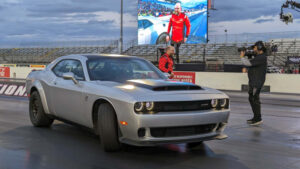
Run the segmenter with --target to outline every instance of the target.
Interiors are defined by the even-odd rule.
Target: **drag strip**
[[[231,106],[232,112],[226,132],[229,136],[228,139],[220,141],[209,141],[193,149],[186,148],[184,144],[172,144],[156,147],[128,147],[121,152],[111,153],[106,153],[101,149],[101,145],[97,137],[84,129],[56,121],[51,128],[36,128],[31,125],[28,115],[28,100],[23,98],[14,99],[0,96],[0,169],[70,169],[104,169],[113,169],[117,168],[132,169],[141,169],[139,168],[151,169],[155,168],[164,169],[172,168],[177,169],[193,169],[197,168],[224,169],[242,169],[246,168],[257,169],[265,168],[276,169],[295,169],[300,168],[300,114],[297,107],[278,106],[268,105],[262,105],[262,109],[264,124],[259,127],[250,127],[245,122],[250,116],[250,107],[248,103],[238,102],[233,101]],[[277,115],[284,115],[283,117]]]

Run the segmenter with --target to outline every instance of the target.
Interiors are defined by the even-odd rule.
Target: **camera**
[[[289,23],[293,23],[293,15],[290,13],[286,13],[288,14],[281,14],[280,19],[287,24]]]
[[[240,52],[244,51],[245,53],[245,57],[246,55],[249,59],[256,55],[254,51],[252,46],[250,47],[242,47],[238,48],[238,52]]]

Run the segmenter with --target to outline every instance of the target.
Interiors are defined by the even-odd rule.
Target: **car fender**
[[[32,83],[31,89],[30,87],[30,91],[35,87],[38,91],[40,96],[43,107],[46,114],[50,114],[50,113],[47,100],[46,97],[43,87],[40,81],[36,80]]]

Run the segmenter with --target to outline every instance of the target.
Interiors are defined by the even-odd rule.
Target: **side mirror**
[[[166,77],[169,79],[170,78],[170,74],[168,73],[163,73],[165,76]]]
[[[78,82],[75,78],[75,77],[74,73],[70,72],[66,72],[68,73],[64,73],[62,77],[63,77],[63,79],[67,80],[71,80],[75,83],[73,84],[78,84]]]

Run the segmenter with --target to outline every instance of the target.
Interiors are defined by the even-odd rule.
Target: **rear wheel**
[[[104,103],[100,105],[98,111],[98,130],[100,134],[100,136],[101,144],[105,151],[109,152],[121,150],[121,145],[119,141],[118,127],[117,118],[114,110],[111,105],[107,103]]]
[[[29,111],[30,119],[32,123],[35,127],[47,127],[51,126],[54,120],[52,118],[48,117],[44,110],[39,93],[36,91],[35,91],[31,93],[30,98],[29,107]]]

